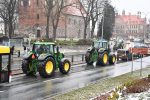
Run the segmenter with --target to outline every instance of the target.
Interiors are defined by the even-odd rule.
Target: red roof
[[[145,23],[145,19],[140,17],[136,15],[118,15],[117,18],[120,18],[124,23],[128,23],[129,22],[133,24],[144,24]]]
[[[84,13],[86,13],[86,12],[81,4],[79,0],[68,0],[67,3],[68,5],[71,4],[73,5],[65,7],[64,9],[64,13],[72,15],[81,16],[82,16],[81,11]],[[82,9],[80,11],[80,7],[81,5]]]

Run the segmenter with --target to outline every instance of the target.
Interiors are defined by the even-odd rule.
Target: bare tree
[[[91,11],[92,9],[90,16],[91,14],[90,18],[91,16],[91,27],[92,25],[91,30],[91,37],[92,39],[94,35],[94,31],[96,27],[96,24],[100,18],[100,17],[102,14],[102,10],[104,6],[105,1],[103,0],[91,0],[93,1],[91,7],[92,8]]]
[[[50,15],[52,10],[54,6],[53,4],[54,0],[45,0],[45,3],[43,4],[45,8],[46,16],[47,20],[46,21],[46,38],[50,39],[49,38],[49,33],[50,19]]]
[[[50,21],[52,22],[53,32],[53,40],[57,39],[56,38],[56,35],[59,22],[61,14],[64,8],[69,7],[67,6],[71,6],[77,2],[73,2],[69,4],[66,4],[66,0],[45,0],[49,3],[45,6],[48,6],[46,7],[47,17],[47,29],[46,27],[47,31],[47,37],[48,37]]]
[[[16,19],[16,15],[15,14],[17,10],[16,11],[17,7],[17,3],[18,4],[17,0],[0,0],[0,16],[3,20],[4,21],[5,31],[4,29],[6,35],[8,32],[8,37],[11,38],[14,33],[14,24]]]
[[[84,39],[86,39],[87,33],[87,29],[91,21],[92,25],[91,23],[92,27],[91,30],[90,34],[91,32],[91,36],[93,39],[93,35],[95,28],[95,27],[100,15],[102,14],[102,10],[104,3],[105,0],[86,0],[82,2],[81,2],[85,8],[86,13],[87,14],[83,13],[83,8],[80,8],[80,11],[82,15],[84,22]]]
[[[64,8],[64,0],[55,0],[54,7],[51,13],[51,16],[50,17],[52,22],[53,32],[53,38],[55,41],[56,37],[57,29],[60,17],[62,9]]]

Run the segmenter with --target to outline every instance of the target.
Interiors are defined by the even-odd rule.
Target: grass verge
[[[140,76],[140,70],[134,71],[132,75],[132,73],[128,73],[123,75],[112,78],[108,78],[100,80],[95,83],[89,85],[85,87],[71,91],[64,94],[62,94],[55,96],[49,99],[54,100],[86,100],[97,96],[101,94],[109,91],[113,89],[118,86],[120,86],[129,81],[129,82],[135,80],[135,79],[139,79],[145,77],[149,76],[147,75],[150,74],[150,67],[146,67],[148,68],[144,68],[142,71],[142,76]]]

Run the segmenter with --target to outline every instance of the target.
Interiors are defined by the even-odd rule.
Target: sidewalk
[[[105,93],[114,89],[115,87],[123,85],[124,83],[130,81],[144,77],[145,77],[149,76],[147,75],[150,74],[150,67],[146,67],[148,68],[144,68],[142,74],[142,76],[140,76],[140,71],[138,70],[133,72],[133,74],[129,73],[119,76],[112,78],[108,78],[100,80],[97,82],[89,85],[83,88],[82,88],[72,91],[69,92],[64,94],[61,94],[52,98],[49,99],[54,100],[86,100],[96,97],[101,94]]]

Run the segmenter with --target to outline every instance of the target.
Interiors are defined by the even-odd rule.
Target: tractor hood
[[[105,51],[105,48],[101,48],[97,51],[99,52],[100,52],[100,53]]]

